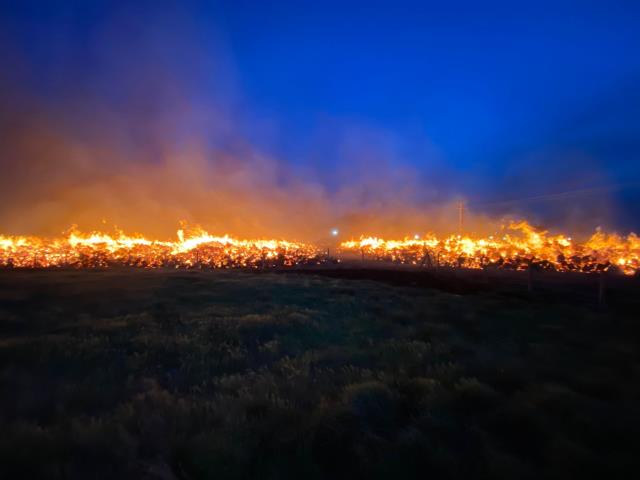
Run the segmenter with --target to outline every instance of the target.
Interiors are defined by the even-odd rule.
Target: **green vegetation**
[[[438,290],[306,275],[220,271],[207,272],[111,271],[3,271],[0,279],[0,478],[312,478],[569,478],[627,474],[638,469],[637,448],[640,431],[640,320],[637,315],[640,298],[628,298],[623,306],[600,311],[580,302],[543,300],[491,291],[461,295]]]

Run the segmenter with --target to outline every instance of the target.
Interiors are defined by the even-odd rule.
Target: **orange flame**
[[[317,264],[327,260],[319,246],[285,240],[265,239],[238,239],[227,235],[215,236],[199,228],[177,230],[177,239],[168,241],[151,240],[141,235],[126,235],[121,230],[112,235],[100,232],[82,233],[74,228],[64,237],[51,239],[23,236],[0,236],[0,267],[32,268],[53,267],[105,267],[115,265],[124,265],[151,268],[163,267],[188,268],[199,266],[218,268],[311,264]],[[469,268],[482,268],[490,266],[515,269],[525,269],[531,266],[559,271],[575,271],[590,272],[618,270],[626,274],[633,274],[640,271],[640,237],[632,233],[626,237],[597,230],[586,242],[577,242],[565,235],[551,235],[546,231],[534,228],[525,221],[508,224],[501,235],[482,237],[455,235],[441,237],[431,234],[398,240],[367,237],[343,242],[340,246],[342,252],[357,252],[372,259],[427,266],[455,266]]]
[[[341,243],[341,249],[346,252],[359,252],[374,259],[395,261],[401,263],[437,266],[463,266],[469,268],[480,268],[494,266],[524,269],[534,265],[540,268],[562,271],[579,271],[590,272],[617,269],[626,274],[632,274],[640,269],[640,237],[632,233],[626,237],[597,231],[585,242],[580,243],[565,235],[551,235],[546,231],[537,229],[524,221],[509,224],[506,233],[498,238],[491,236],[480,238],[456,235],[440,238],[432,234],[399,240],[389,240],[373,237],[363,237],[358,240],[352,240]]]
[[[0,267],[104,267],[114,265],[126,265],[153,268],[166,266],[179,267],[207,266],[216,268],[237,267],[255,267],[263,265],[292,265],[319,261],[319,251],[316,247],[302,243],[270,239],[241,240],[227,236],[213,236],[198,227],[187,233],[182,229],[177,232],[178,239],[173,241],[150,240],[140,235],[127,236],[120,230],[114,235],[97,232],[84,234],[73,228],[65,238],[52,239],[18,236],[0,236]]]

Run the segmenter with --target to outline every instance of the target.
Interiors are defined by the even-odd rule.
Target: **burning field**
[[[107,267],[116,265],[149,268],[169,267],[182,268],[287,267],[318,264],[330,261],[330,249],[325,245],[310,244],[294,241],[267,239],[239,239],[228,236],[215,236],[198,228],[189,230],[179,229],[175,240],[162,241],[149,239],[141,235],[127,235],[121,231],[111,235],[99,232],[85,234],[74,229],[61,238],[22,237],[0,236],[0,266],[14,268],[37,268],[60,267],[86,268]],[[552,235],[525,222],[512,222],[495,235],[479,237],[464,234],[444,236],[429,234],[396,240],[379,238],[371,236],[340,242],[333,254],[337,257],[359,255],[366,259],[434,268],[441,266],[478,269],[490,267],[519,270],[531,268],[556,271],[593,272],[616,271],[629,275],[635,274],[640,267],[640,238],[632,232],[627,237],[598,231],[582,243],[562,234]]]
[[[0,0],[0,226],[0,479],[236,480],[537,479],[640,478],[640,155],[638,21],[631,5],[537,5],[434,2],[308,2]]]
[[[318,261],[321,251],[310,245],[282,240],[242,240],[224,236],[214,236],[200,230],[185,237],[184,230],[178,230],[176,241],[164,241],[150,240],[139,235],[128,236],[121,232],[114,236],[95,232],[87,235],[73,231],[67,237],[58,239],[47,239],[35,237],[0,237],[0,264],[7,267],[26,268],[69,267],[84,268],[107,267],[116,265],[148,268],[169,267],[183,268],[206,267],[212,268],[253,267],[271,265],[289,266]]]

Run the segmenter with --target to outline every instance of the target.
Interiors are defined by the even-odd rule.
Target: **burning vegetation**
[[[626,237],[597,231],[586,242],[578,242],[566,235],[549,235],[547,231],[536,229],[525,221],[509,224],[500,235],[476,238],[465,235],[452,235],[440,238],[431,234],[398,240],[389,240],[373,237],[368,237],[341,243],[342,249],[377,259],[431,267],[448,266],[475,268],[497,267],[515,269],[539,268],[560,271],[572,271],[591,272],[618,270],[626,274],[634,274],[640,268],[640,237],[632,233]]]
[[[149,268],[169,267],[182,268],[202,267],[217,268],[275,266],[291,266],[297,264],[319,261],[319,250],[313,246],[301,243],[282,240],[257,239],[253,240],[233,238],[229,236],[214,236],[199,228],[186,232],[182,229],[177,231],[177,240],[171,241],[150,240],[140,235],[129,236],[120,231],[113,235],[97,232],[85,234],[73,229],[64,238],[52,239],[37,237],[14,237],[0,236],[0,265],[7,267],[28,268],[59,267],[74,267],[78,268],[105,267],[119,265]]]
[[[121,265],[149,268],[167,267],[184,268],[204,267],[211,268],[294,266],[304,264],[318,264],[329,260],[324,246],[291,241],[267,239],[239,239],[228,236],[214,236],[199,228],[187,230],[178,230],[176,240],[166,241],[152,240],[140,235],[129,236],[120,231],[113,235],[97,232],[86,234],[72,228],[65,237],[56,238],[0,236],[0,266],[22,268],[65,267],[85,268]],[[364,258],[433,268],[441,266],[472,268],[494,267],[519,270],[536,268],[559,271],[597,272],[615,270],[632,275],[640,270],[640,237],[632,233],[626,237],[598,231],[584,242],[579,242],[566,235],[551,235],[522,221],[508,225],[499,235],[480,237],[457,235],[442,237],[431,234],[396,240],[368,237],[342,242],[339,252],[345,254],[359,254]]]

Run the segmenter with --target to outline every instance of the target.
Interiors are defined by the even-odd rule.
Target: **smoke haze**
[[[131,26],[131,18],[127,14],[104,25],[97,35],[80,90],[55,77],[42,97],[25,88],[39,72],[24,66],[3,79],[0,136],[1,145],[0,222],[4,234],[59,234],[74,223],[82,230],[107,229],[114,225],[128,232],[171,237],[182,220],[220,234],[295,238],[313,241],[327,236],[334,227],[346,235],[373,234],[408,234],[445,228],[455,216],[454,206],[428,208],[418,200],[436,191],[420,173],[397,162],[392,147],[379,145],[377,133],[354,129],[340,147],[352,161],[342,166],[325,157],[298,169],[262,153],[236,131],[245,108],[232,80],[234,70],[222,53],[219,59],[210,59],[202,51],[186,20],[167,26],[165,16],[146,24],[141,32]],[[176,52],[188,55],[192,68],[184,72],[175,62]],[[161,36],[174,47],[174,52],[160,52],[155,41]],[[7,49],[6,57],[20,58],[19,51]],[[126,43],[127,57],[116,55]],[[216,44],[212,51],[223,52]]]
[[[334,227],[344,236],[375,235],[407,235],[458,230],[456,203],[462,191],[494,199],[497,187],[505,198],[516,198],[541,176],[573,179],[576,187],[608,177],[593,159],[563,157],[541,172],[537,157],[529,155],[511,171],[482,173],[458,171],[421,132],[407,142],[388,131],[358,119],[320,121],[313,139],[288,138],[291,144],[302,144],[299,162],[277,157],[267,146],[286,135],[286,127],[255,112],[243,91],[226,37],[175,7],[158,13],[120,6],[111,17],[98,21],[86,32],[69,31],[73,17],[56,23],[46,35],[52,43],[28,52],[7,26],[0,51],[7,66],[0,75],[0,203],[0,233],[57,235],[75,223],[82,230],[117,228],[165,238],[173,236],[181,220],[215,233],[254,237],[282,237],[311,241],[323,240]],[[464,228],[477,232],[494,230],[503,216],[523,215],[548,225],[593,229],[593,219],[613,218],[614,203],[600,197],[597,203],[580,202],[567,206],[495,205],[475,208],[471,202]],[[419,158],[425,168],[417,169],[407,158]],[[549,181],[549,194],[556,183]]]

